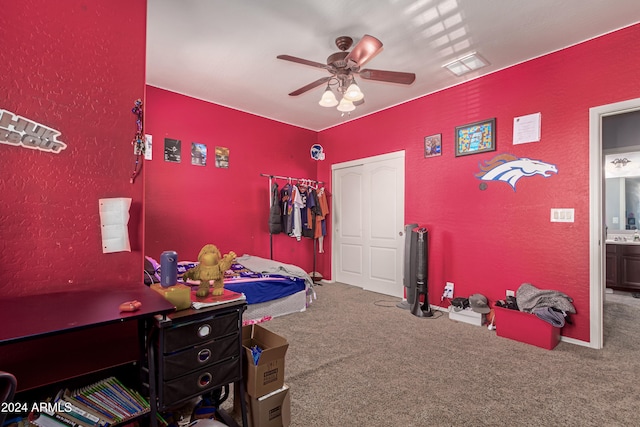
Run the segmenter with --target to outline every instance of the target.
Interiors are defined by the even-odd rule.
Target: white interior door
[[[402,273],[404,242],[403,230],[404,214],[404,151],[334,166],[334,252],[334,267],[336,280],[343,283],[359,286],[364,289],[403,298],[404,292]]]
[[[333,250],[333,257],[336,264],[336,280],[343,283],[359,286],[363,286],[365,269],[364,262],[364,248],[365,240],[363,230],[363,197],[364,193],[363,174],[363,165],[358,165],[334,171],[334,188],[334,231],[335,247],[337,251]]]

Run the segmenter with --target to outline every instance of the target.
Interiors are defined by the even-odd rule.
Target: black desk
[[[18,392],[49,384],[132,361],[139,361],[142,349],[121,344],[134,340],[138,343],[145,342],[138,334],[147,326],[143,324],[158,315],[165,316],[176,308],[158,293],[143,285],[133,285],[127,288],[122,287],[81,290],[0,299],[0,368],[13,373],[18,381]],[[143,304],[136,312],[119,312],[119,304],[136,299]],[[108,336],[115,327],[118,331],[119,336]],[[138,327],[137,331],[128,326],[129,322]],[[124,322],[128,328],[117,327]]]
[[[158,293],[143,285],[136,285],[130,288],[94,289],[6,298],[0,299],[0,345],[52,335],[129,320],[147,319],[157,315],[168,314],[176,308]],[[134,312],[119,312],[119,305],[124,302],[136,300],[142,303],[141,309]]]

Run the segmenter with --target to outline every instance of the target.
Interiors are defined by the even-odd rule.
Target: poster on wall
[[[442,155],[441,146],[441,134],[434,135],[428,136],[424,138],[424,158],[438,156]]]
[[[221,168],[228,168],[229,166],[229,149],[224,147],[216,147],[215,150],[215,163],[216,167]]]
[[[144,156],[145,160],[152,160],[152,136],[153,135],[145,134],[145,145]]]
[[[205,144],[198,143],[196,142],[192,142],[191,153],[191,164],[199,166],[206,166],[207,154],[207,148]]]
[[[492,151],[496,151],[495,118],[456,127],[455,134],[455,141],[456,157],[466,155]]]
[[[523,116],[515,117],[513,127],[513,145],[535,142],[540,142],[541,126],[541,113],[536,113]]]
[[[179,140],[168,138],[164,138],[164,157],[165,161],[172,162],[181,163],[181,141]]]

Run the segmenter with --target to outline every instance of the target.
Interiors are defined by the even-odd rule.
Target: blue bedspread
[[[305,279],[296,277],[277,274],[263,273],[254,272],[239,263],[234,263],[229,270],[226,271],[224,281],[226,289],[245,294],[247,304],[256,304],[286,297],[306,289]],[[198,264],[193,263],[186,266],[185,271],[193,267]]]
[[[288,296],[301,291],[305,290],[305,284],[303,279],[297,278],[271,275],[273,276],[258,278],[242,278],[225,280],[225,288],[235,292],[243,293],[246,298],[247,304],[253,304],[270,301]]]
[[[235,292],[239,292],[244,293],[248,304],[253,304],[270,301],[288,296],[301,291],[305,290],[305,283],[304,279],[273,274],[253,272],[240,263],[234,263],[231,267],[225,274],[225,288]]]

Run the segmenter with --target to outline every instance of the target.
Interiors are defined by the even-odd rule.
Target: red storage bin
[[[508,338],[550,350],[552,350],[560,342],[560,329],[543,320],[539,319],[536,315],[515,310],[499,307],[495,307],[495,322],[497,335],[503,337]]]

